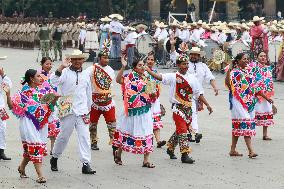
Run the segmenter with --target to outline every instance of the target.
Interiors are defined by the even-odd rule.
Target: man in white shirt
[[[188,131],[192,129],[191,127],[192,111],[195,107],[195,105],[192,101],[193,97],[203,102],[207,107],[210,115],[213,112],[212,109],[202,94],[199,83],[194,75],[188,73],[188,58],[186,54],[182,54],[178,56],[176,63],[179,70],[175,73],[168,73],[160,75],[154,72],[147,68],[148,73],[154,77],[158,80],[162,81],[163,84],[171,86],[169,91],[170,95],[169,101],[172,105],[173,116],[173,120],[176,126],[176,130],[171,137],[168,142],[168,146],[167,153],[170,157],[170,159],[177,159],[174,153],[175,147],[179,144],[181,155],[182,153],[181,159],[182,163],[187,163],[191,164],[195,162],[195,161],[187,155],[191,152],[191,148],[189,147],[189,143],[187,135]]]
[[[79,50],[83,52],[84,52],[84,49],[86,37],[86,31],[87,33],[85,26],[85,24],[81,25],[81,27],[79,37]]]
[[[100,19],[103,23],[101,24],[99,28],[100,28],[100,51],[103,47],[103,43],[108,39],[109,39],[110,24],[108,23],[112,20],[110,18],[106,17]]]
[[[93,102],[90,114],[90,127],[91,149],[94,150],[99,150],[97,143],[98,142],[97,131],[98,122],[101,115],[103,115],[108,129],[110,139],[109,144],[112,144],[113,137],[114,131],[116,127],[115,104],[114,100],[113,100],[111,91],[113,78],[115,77],[114,70],[108,65],[109,61],[109,51],[107,47],[103,48],[98,55],[99,63],[95,63],[94,65],[87,68],[86,70],[92,82],[92,100]],[[113,147],[114,152],[118,148]]]
[[[113,14],[109,16],[109,17],[113,19],[110,23],[110,28],[112,44],[111,49],[111,55],[110,53],[111,58],[120,58],[121,56],[121,35],[124,30],[124,26],[119,22],[119,20],[123,20],[123,17],[121,15],[117,14]]]
[[[138,36],[136,32],[136,29],[132,27],[128,27],[129,31],[129,32],[126,37],[124,41],[125,41],[126,46],[127,60],[128,67],[131,67],[133,62],[134,56],[134,50],[137,38],[138,38]]]
[[[97,172],[90,168],[91,156],[90,138],[89,125],[90,121],[88,115],[91,109],[92,101],[92,90],[90,77],[87,72],[82,70],[82,65],[89,55],[83,54],[80,50],[75,50],[72,54],[67,56],[67,57],[57,70],[52,74],[50,79],[53,86],[59,88],[60,93],[62,100],[59,100],[59,112],[61,124],[61,131],[57,138],[53,148],[52,157],[50,161],[52,171],[58,171],[57,164],[57,159],[61,156],[63,152],[66,147],[70,137],[75,127],[77,133],[79,150],[80,160],[83,164],[82,169],[82,174],[93,174]]]
[[[5,109],[5,103],[3,95],[3,91],[5,91],[5,89],[6,87],[11,88],[12,86],[12,82],[9,77],[5,75],[3,68],[0,68],[0,83],[2,87],[3,85],[3,90],[1,90],[0,93],[0,160],[11,160],[11,158],[7,157],[4,152],[6,148],[6,120],[10,118],[9,117]]]
[[[212,73],[209,69],[206,64],[205,64],[200,61],[202,55],[203,57],[204,53],[204,52],[200,50],[201,49],[197,47],[193,47],[189,52],[190,57],[188,73],[195,75],[201,87],[201,94],[204,94],[203,84],[205,80],[208,83],[210,83],[214,90],[216,97],[218,94],[218,90],[216,84],[215,78]],[[199,101],[196,97],[193,101],[193,104],[194,103],[196,108],[192,110],[192,127],[195,132],[195,142],[199,144],[201,137],[202,139],[202,134],[199,133],[199,129],[197,121],[197,112],[203,110],[203,103]]]
[[[166,30],[167,25],[165,25],[162,21],[159,25],[159,26],[161,29],[161,31],[159,35],[157,41],[158,39],[158,60],[163,63],[166,62],[166,57],[167,53],[164,49],[164,43],[168,36],[169,35],[167,29]]]

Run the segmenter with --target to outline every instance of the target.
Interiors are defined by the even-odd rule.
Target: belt
[[[134,44],[128,44],[127,43],[126,48],[133,47],[136,45]]]
[[[115,34],[120,35],[120,33],[112,32],[113,36]]]

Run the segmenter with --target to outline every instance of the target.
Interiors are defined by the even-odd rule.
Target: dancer
[[[267,56],[265,52],[261,52],[258,56],[257,62],[250,64],[250,66],[252,70],[252,72],[255,72],[257,81],[262,88],[262,92],[269,98],[273,98],[274,94],[274,87],[272,75],[271,67],[267,60]],[[273,119],[273,115],[277,110],[275,106],[264,99],[263,97],[259,96],[258,101],[255,106],[255,110],[256,126],[262,126],[263,128],[263,140],[272,140],[268,135],[268,127],[275,125]]]
[[[5,103],[2,90],[0,92],[0,160],[11,160],[11,158],[6,156],[5,154],[6,144],[6,120],[10,118],[9,117],[5,109]],[[12,86],[12,82],[8,76],[6,76],[3,68],[0,68],[0,83],[4,90],[7,88],[11,88]]]
[[[48,124],[48,138],[50,139],[51,145],[50,151],[50,155],[52,155],[52,152],[56,137],[57,137],[60,131],[60,121],[57,115],[58,112],[57,107],[56,105],[53,112],[51,115],[52,119],[51,120]],[[42,86],[51,89],[53,92],[53,90],[57,91],[57,88],[55,88],[51,87],[50,80],[51,71],[52,67],[52,62],[51,58],[47,57],[43,57],[40,63],[41,63],[41,77],[42,77],[44,81],[42,85]]]
[[[260,88],[257,84],[256,79],[254,75],[247,66],[248,62],[248,58],[246,54],[240,52],[235,58],[233,62],[233,68],[227,72],[226,80],[225,81],[226,85],[229,89],[229,97],[230,107],[232,118],[232,141],[231,150],[229,154],[231,156],[242,156],[244,155],[236,151],[236,147],[238,140],[240,136],[244,136],[245,141],[249,152],[249,158],[254,158],[258,156],[254,151],[252,146],[251,137],[256,135],[255,126],[255,105],[257,102],[257,96],[261,96],[271,104],[274,102],[265,96],[260,90]]]
[[[61,123],[61,129],[60,133],[57,138],[52,152],[52,157],[50,161],[52,171],[58,171],[57,162],[58,158],[62,155],[63,152],[66,147],[70,137],[75,127],[77,132],[80,160],[83,164],[82,169],[82,174],[93,174],[97,171],[92,170],[90,165],[91,159],[90,138],[89,125],[90,121],[88,117],[91,107],[92,94],[91,83],[89,75],[83,70],[82,66],[84,62],[88,57],[88,55],[83,53],[79,50],[75,50],[72,54],[68,55],[64,61],[50,78],[52,85],[56,87],[60,86],[60,94],[62,96],[58,103],[59,103],[59,115]]]
[[[115,153],[115,164],[122,165],[121,157],[122,151],[130,152],[136,154],[144,154],[144,159],[142,167],[152,168],[156,167],[149,162],[149,157],[151,152],[153,152],[153,119],[151,109],[151,100],[150,98],[151,94],[147,93],[147,79],[144,73],[144,65],[143,61],[136,58],[133,62],[132,66],[133,70],[129,73],[123,76],[124,70],[127,64],[125,57],[121,57],[122,67],[119,71],[116,78],[117,83],[122,84],[122,89],[124,105],[124,110],[118,121],[116,129],[114,136],[113,145],[119,148]]]
[[[177,58],[176,63],[179,70],[175,73],[168,73],[160,75],[154,72],[147,68],[148,73],[154,77],[158,80],[162,81],[163,84],[170,86],[170,103],[172,104],[173,118],[174,122],[176,126],[176,130],[170,138],[168,142],[168,146],[167,153],[170,157],[170,159],[177,159],[174,153],[175,147],[179,144],[181,155],[182,153],[181,159],[182,163],[187,163],[191,164],[195,162],[188,154],[191,152],[187,135],[189,130],[192,130],[191,124],[192,118],[192,109],[196,108],[195,103],[191,102],[194,97],[206,105],[210,115],[213,111],[211,107],[206,100],[202,94],[201,91],[200,85],[197,79],[194,75],[187,73],[188,69],[188,62],[189,60],[187,54],[181,53]]]
[[[90,122],[91,120],[89,131],[90,129],[91,147],[92,150],[99,150],[97,144],[98,140],[97,133],[97,127],[100,116],[103,115],[108,129],[110,139],[109,144],[112,144],[113,139],[113,135],[116,125],[115,107],[115,103],[112,97],[111,89],[113,80],[115,76],[114,71],[109,65],[108,67],[109,59],[109,50],[107,46],[103,46],[105,47],[99,52],[98,57],[99,62],[93,65],[86,69],[86,71],[90,77],[92,84],[93,91],[92,98],[93,102],[90,114]]]
[[[21,178],[27,178],[25,171],[25,169],[30,160],[33,163],[38,176],[36,182],[41,183],[45,183],[47,179],[43,178],[42,167],[43,156],[47,156],[46,143],[48,132],[48,127],[47,125],[54,106],[59,96],[54,96],[54,98],[50,104],[45,104],[41,103],[41,97],[51,92],[51,89],[46,89],[41,87],[42,81],[40,74],[37,70],[30,69],[26,71],[22,84],[23,85],[22,89],[11,98],[10,95],[10,90],[8,87],[6,92],[7,98],[7,102],[9,107],[12,111],[20,120],[19,128],[24,152],[22,161],[18,169]]]
[[[157,144],[157,148],[160,148],[166,144],[166,141],[164,140],[161,141],[160,138],[160,129],[163,128],[162,117],[162,113],[160,101],[160,90],[161,92],[160,86],[160,82],[150,75],[149,76],[150,80],[153,81],[154,81],[156,89],[156,93],[154,97],[152,98],[153,102],[151,109],[153,116],[153,131]],[[153,53],[149,53],[147,59],[147,65],[150,70],[156,73],[158,71],[153,68],[155,64],[155,57]],[[147,75],[147,72],[146,73]]]

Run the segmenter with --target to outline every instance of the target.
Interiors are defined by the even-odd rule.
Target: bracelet
[[[55,74],[56,76],[60,77],[62,73],[63,72],[61,72],[57,70],[56,69]]]

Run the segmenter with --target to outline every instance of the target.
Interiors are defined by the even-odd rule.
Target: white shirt
[[[92,101],[92,90],[90,76],[85,70],[81,72],[76,72],[69,69],[71,68],[65,68],[62,72],[61,76],[59,77],[53,73],[51,75],[50,79],[51,83],[54,87],[58,87],[59,91],[58,91],[61,96],[67,96],[72,95],[73,97],[73,105],[72,110],[73,108],[73,113],[77,116],[85,115],[89,113],[91,109]],[[76,81],[78,81],[78,84],[76,84]]]
[[[153,37],[156,38],[158,38],[159,34],[160,36],[161,30],[158,26],[155,31],[155,33]]]
[[[110,31],[116,33],[122,34],[122,33],[124,29],[124,27],[120,22],[116,21],[111,21],[110,24]]]
[[[215,79],[215,78],[210,70],[207,65],[201,62],[195,63],[189,62],[189,66],[188,73],[195,75],[197,79],[198,80],[201,87],[202,93],[203,95],[204,91],[203,86],[204,81],[207,81],[205,82],[210,83],[210,81]]]
[[[136,40],[138,36],[136,32],[135,31],[131,31],[126,37],[124,41],[125,41],[126,45],[129,44],[135,44],[136,42]]]
[[[252,41],[252,39],[248,31],[244,31],[241,37],[241,39],[246,46],[250,46],[249,45]]]
[[[81,44],[83,44],[84,40],[85,42],[86,36],[86,30],[85,29],[81,29],[80,31],[79,38],[80,42],[81,40]]]
[[[179,37],[180,35],[180,31],[181,33],[180,29],[176,28],[175,30],[174,37]],[[173,34],[173,30],[171,28],[169,31],[169,35],[172,35]]]
[[[137,37],[139,37],[143,35],[147,35],[148,33],[144,31],[146,30],[141,31],[143,32],[138,33]]]
[[[161,32],[158,37],[158,41],[164,40],[168,37],[168,33],[166,29],[164,27],[161,31]]]
[[[101,32],[102,31],[106,31],[110,29],[110,24],[101,24],[100,27]]]
[[[185,30],[182,30],[181,33],[179,37],[182,41],[187,43],[189,40],[189,32],[186,28]]]
[[[164,85],[168,85],[170,86],[169,95],[169,99],[170,103],[174,103],[181,104],[175,97],[176,89],[176,73],[165,73],[167,74],[162,74],[162,82]],[[183,75],[178,72],[177,73],[179,74],[188,82],[192,89],[193,93],[193,98],[194,98],[198,99],[201,93],[199,83],[196,77],[192,74],[187,73],[186,75]],[[196,103],[192,103],[193,106]]]
[[[213,32],[215,33],[211,33],[210,38],[215,41],[218,42],[218,37],[220,33],[218,32]]]
[[[192,42],[196,43],[200,40],[201,36],[199,29],[195,29],[191,32],[193,33],[191,35],[189,41]]]
[[[8,76],[6,76],[2,79],[1,75],[0,78],[0,82],[1,86],[4,84],[8,86],[9,86],[10,90],[12,87],[12,82]],[[2,90],[0,90],[0,108],[4,108],[6,103],[5,102],[3,95],[4,91]]]
[[[218,37],[218,43],[220,44],[224,44],[225,43],[227,39],[227,35],[224,33],[222,31]]]

